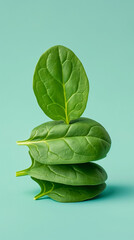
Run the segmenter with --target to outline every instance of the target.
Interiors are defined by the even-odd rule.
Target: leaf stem
[[[38,179],[32,178],[33,180],[37,182],[40,186],[41,190],[39,194],[37,194],[34,198],[34,200],[36,200],[46,195],[48,195],[48,193],[50,193],[54,188],[54,184],[52,183],[51,182],[52,186],[48,191],[46,191],[46,187],[45,183],[42,183],[44,182]]]
[[[23,176],[28,175],[27,170],[26,168],[25,170],[17,171],[16,173],[16,177],[21,176]]]
[[[42,191],[34,197],[34,200],[40,199],[39,198],[44,196],[51,192],[53,190],[53,186],[49,191],[45,192],[42,192]]]
[[[16,143],[19,145],[27,145],[27,142],[29,141],[25,140],[23,141],[17,141]]]

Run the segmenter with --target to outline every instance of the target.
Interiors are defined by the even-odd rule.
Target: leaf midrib
[[[47,144],[47,142],[54,141],[63,140],[69,138],[84,138],[82,137],[87,138],[87,137],[92,138],[99,139],[105,142],[110,145],[110,143],[105,140],[104,139],[92,136],[84,135],[86,136],[77,136],[63,137],[52,139],[44,139],[35,141],[31,140],[32,141],[26,140],[27,141],[22,141],[16,142],[20,145],[28,145],[32,144],[45,143]]]
[[[66,124],[69,124],[69,121],[67,111],[67,101],[66,97],[65,86],[64,82],[63,77],[62,64],[60,58],[59,47],[58,50],[59,60],[60,62],[62,75],[61,78],[62,76],[62,81],[63,91],[65,103],[65,109],[64,107],[65,112],[65,116]]]

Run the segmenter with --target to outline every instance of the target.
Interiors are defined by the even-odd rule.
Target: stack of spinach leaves
[[[40,58],[36,67],[33,80],[33,89],[39,105],[47,116],[54,120],[49,122],[44,123],[38,127],[34,128],[29,139],[25,141],[16,142],[20,145],[24,145],[28,146],[32,164],[28,169],[16,172],[16,176],[30,175],[32,179],[40,185],[42,191],[34,198],[37,199],[46,195],[57,201],[64,202],[72,202],[81,201],[93,198],[99,194],[105,189],[107,176],[106,171],[96,163],[90,162],[104,158],[107,154],[110,148],[111,140],[107,132],[101,124],[91,119],[80,117],[84,111],[87,103],[89,88],[88,78],[81,62],[71,50],[62,46],[54,46],[46,51]]]

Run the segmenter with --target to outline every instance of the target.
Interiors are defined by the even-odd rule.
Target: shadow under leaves
[[[103,193],[101,194],[97,197],[95,197],[100,199],[101,198],[107,199],[110,198],[117,198],[121,197],[124,198],[128,198],[133,197],[134,199],[134,186],[130,185],[107,185],[107,186]]]

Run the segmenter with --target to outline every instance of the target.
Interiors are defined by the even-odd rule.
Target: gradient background
[[[25,1],[6,0],[1,2],[0,11],[0,106],[0,146],[1,150],[0,177],[0,236],[2,240],[12,239],[16,240],[33,239],[65,240],[72,239],[111,240],[115,239],[130,240],[134,239],[134,134],[134,1],[128,0],[81,0],[56,1],[52,0]],[[14,173],[29,166],[30,162],[27,148],[17,146],[15,141],[27,139],[31,131],[37,125],[49,120],[38,106],[32,88],[32,78],[35,66],[41,54],[50,47],[59,44],[64,45],[72,49],[82,62],[89,78],[90,90],[87,108],[83,115],[100,122],[108,131],[112,139],[112,148],[106,159],[97,162],[107,170],[109,178],[107,182],[108,186],[98,199],[79,203],[69,203],[65,204],[56,202],[49,199],[34,201],[32,197],[39,192],[39,186],[28,177],[16,178]]]

